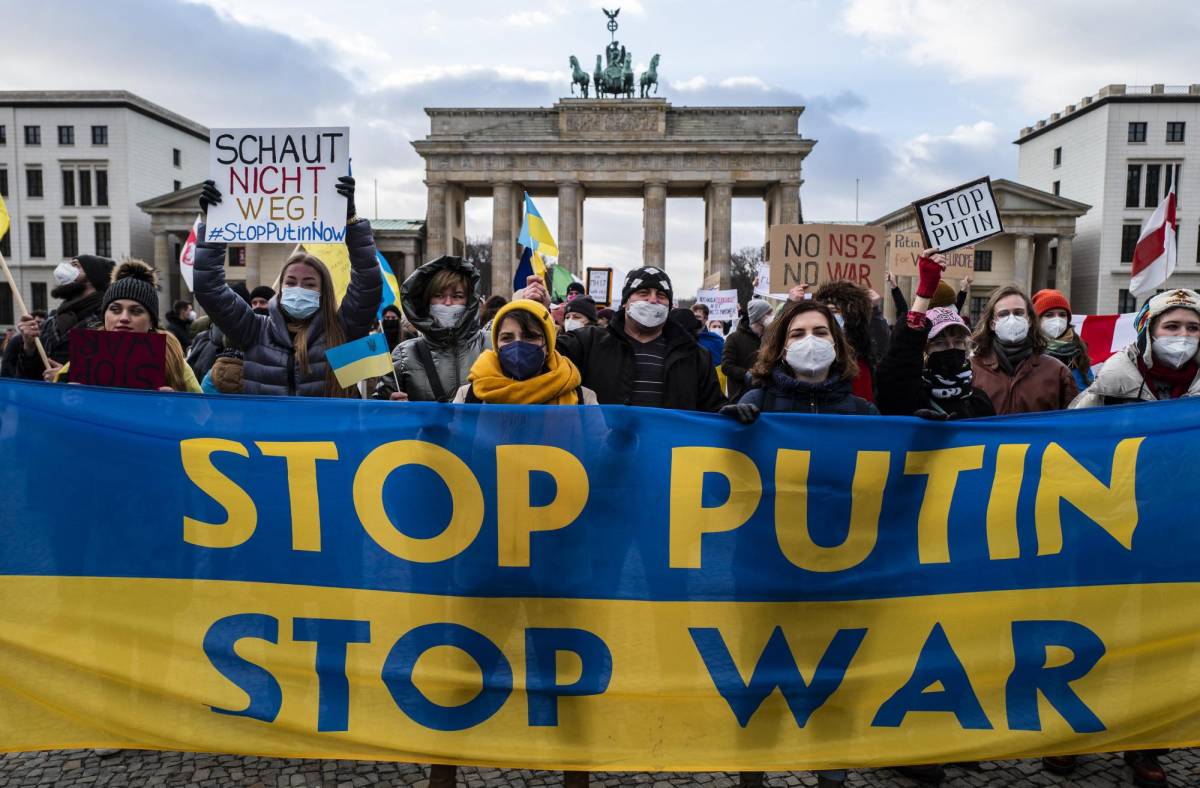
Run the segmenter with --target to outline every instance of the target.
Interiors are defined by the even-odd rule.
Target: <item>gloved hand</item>
[[[219,204],[222,200],[221,192],[217,188],[213,180],[205,180],[203,186],[199,201],[201,212],[206,216],[208,208],[212,205]]]
[[[239,350],[227,349],[218,355],[211,370],[212,383],[221,394],[242,394],[243,380],[243,355]]]
[[[758,407],[749,403],[738,403],[723,406],[718,412],[721,415],[736,418],[740,423],[748,425],[754,423],[758,417],[760,412]]]
[[[927,420],[936,421],[946,421],[950,417],[946,413],[929,409],[919,409],[913,412],[914,416]]]
[[[930,298],[934,295],[941,280],[942,273],[946,266],[946,258],[931,248],[923,251],[917,263],[919,280],[915,293],[916,297]]]
[[[347,202],[347,220],[348,222],[356,217],[355,194],[355,179],[350,175],[338,177],[338,183],[335,188],[338,193],[346,198]]]

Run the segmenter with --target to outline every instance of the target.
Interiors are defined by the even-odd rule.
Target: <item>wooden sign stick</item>
[[[20,290],[8,266],[3,254],[0,254],[0,264],[13,292],[22,315],[31,315],[24,301]],[[42,361],[46,369],[51,369],[51,363],[39,337],[35,337],[35,344]]]

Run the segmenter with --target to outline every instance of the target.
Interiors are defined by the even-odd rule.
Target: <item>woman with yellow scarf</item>
[[[458,390],[453,401],[457,403],[578,405],[596,405],[597,401],[595,392],[581,386],[581,374],[571,360],[559,354],[555,347],[556,329],[550,312],[540,303],[530,300],[514,300],[498,311],[492,322],[492,350],[485,350],[471,367],[468,384]]]

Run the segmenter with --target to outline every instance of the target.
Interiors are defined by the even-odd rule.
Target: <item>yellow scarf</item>
[[[497,404],[536,404],[577,405],[581,403],[577,391],[581,382],[581,375],[571,360],[560,355],[554,348],[548,348],[547,371],[526,380],[516,380],[504,374],[497,353],[491,350],[484,351],[477,359],[470,370],[469,380],[476,398],[486,403]]]

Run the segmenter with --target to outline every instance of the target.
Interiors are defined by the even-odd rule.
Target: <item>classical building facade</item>
[[[1143,224],[1174,184],[1179,207],[1178,266],[1169,283],[1173,286],[1200,288],[1200,227],[1194,207],[1200,204],[1200,83],[1187,86],[1130,86],[1114,83],[1021,131],[1018,140],[1020,182],[1095,206],[1078,221],[1072,280],[1073,308],[1084,313],[1132,312],[1138,304],[1128,291],[1133,249]]]
[[[60,262],[82,254],[99,254],[121,260],[129,257],[150,260],[155,251],[150,217],[138,209],[137,202],[203,179],[208,168],[208,128],[127,91],[0,91],[0,189],[11,218],[11,229],[0,245],[29,309],[54,308],[48,293],[54,288],[51,271]],[[0,282],[0,330],[11,325],[16,317],[13,294],[7,282]]]
[[[982,242],[975,247],[975,271],[964,312],[972,316],[980,315],[992,291],[1001,286],[1015,284],[1031,294],[1045,287],[1058,288],[1071,300],[1074,260],[1074,243],[1077,221],[1089,211],[1089,205],[1005,179],[991,181],[1005,232]],[[869,223],[885,226],[888,232],[918,231],[917,218],[913,206],[907,205]],[[911,277],[901,277],[900,286],[911,302],[914,284]],[[893,305],[885,293],[886,310],[889,318],[894,317]]]
[[[641,197],[644,202],[642,263],[663,266],[665,258],[666,199],[677,196],[705,198],[705,278],[726,288],[729,282],[732,202],[733,196],[759,196],[765,201],[765,226],[801,221],[801,164],[816,142],[801,137],[797,124],[804,107],[674,107],[663,99],[596,100],[564,99],[549,108],[493,109],[427,108],[431,123],[430,136],[412,143],[425,162],[428,194],[426,252],[429,258],[465,249],[465,201],[474,195],[493,197],[492,248],[492,292],[507,293],[511,287],[523,206],[522,193],[557,197],[559,263],[581,274],[585,199],[592,197]]]

